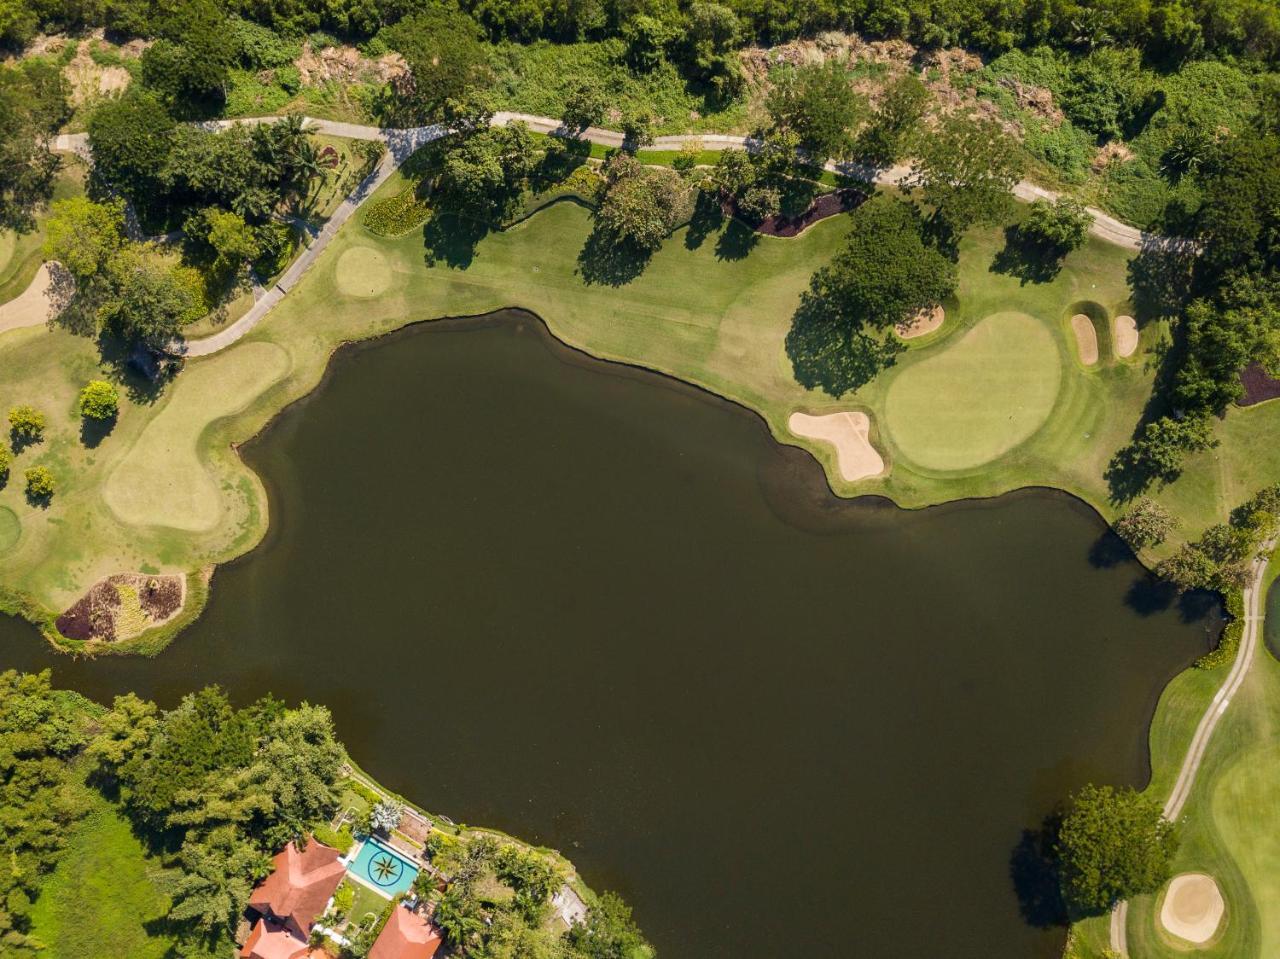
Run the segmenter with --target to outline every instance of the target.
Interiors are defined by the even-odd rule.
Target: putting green
[[[384,292],[390,285],[392,276],[391,269],[385,256],[378,250],[364,246],[353,246],[342,253],[335,266],[335,282],[340,291],[349,296],[370,298]]]
[[[0,554],[7,552],[17,543],[21,533],[21,525],[15,513],[6,507],[0,507]]]
[[[1022,312],[1003,312],[986,317],[945,350],[903,368],[890,383],[885,400],[884,422],[892,442],[900,453],[915,464],[931,470],[957,470],[975,467],[995,459],[1033,435],[1050,415],[1062,377],[1062,359],[1052,333],[1041,322]]]
[[[225,502],[199,455],[200,434],[214,421],[244,409],[289,370],[289,357],[281,347],[267,342],[249,342],[227,350],[184,371],[168,403],[143,430],[137,441],[107,478],[102,495],[117,518],[136,526],[163,526],[190,531],[214,529],[222,517]]]

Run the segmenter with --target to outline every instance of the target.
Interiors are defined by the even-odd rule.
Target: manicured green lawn
[[[160,871],[155,861],[146,857],[128,822],[94,790],[83,788],[90,814],[73,828],[65,854],[44,885],[33,911],[33,935],[43,944],[50,959],[103,959],[108,956],[135,959],[158,959],[171,955],[175,943],[154,924],[168,909],[168,900],[155,881]]]
[[[1100,364],[1087,370],[1075,362],[1064,319],[1085,299],[1109,313],[1129,310],[1125,252],[1095,240],[1068,256],[1060,273],[1048,283],[1027,283],[991,268],[1005,241],[999,230],[976,230],[961,243],[958,291],[942,330],[912,345],[891,368],[854,394],[838,400],[797,386],[784,345],[792,316],[813,271],[831,257],[852,225],[849,217],[827,219],[793,240],[752,236],[736,225],[701,234],[679,229],[632,279],[595,281],[582,256],[591,214],[575,202],[563,201],[470,246],[452,229],[430,257],[420,232],[396,239],[375,238],[354,217],[282,304],[241,343],[214,356],[193,361],[159,396],[130,396],[112,433],[93,448],[82,443],[74,407],[76,390],[105,373],[91,340],[39,328],[0,336],[0,408],[32,401],[50,416],[47,440],[16,458],[15,476],[30,465],[49,465],[59,484],[49,508],[32,507],[13,480],[0,492],[0,508],[11,510],[21,527],[0,587],[27,592],[48,609],[62,610],[102,575],[132,570],[190,571],[239,556],[261,538],[268,518],[261,484],[233,452],[284,406],[315,388],[335,347],[419,321],[517,306],[534,310],[564,342],[597,356],[666,372],[759,411],[777,438],[813,451],[841,494],[879,493],[909,508],[1040,484],[1073,491],[1111,517],[1103,471],[1113,452],[1127,441],[1153,383],[1150,353],[1164,333],[1156,323],[1143,329],[1140,355],[1132,362],[1115,362],[1105,341]],[[1264,482],[1280,479],[1280,445],[1267,440],[1279,433],[1280,403],[1231,413],[1219,429],[1220,447],[1192,463],[1185,478],[1160,494],[1194,534]],[[798,408],[814,413],[861,408],[873,417],[872,437],[890,468],[883,477],[852,483],[837,479],[832,450],[788,433],[786,419]],[[935,421],[921,399],[934,390],[946,398]],[[382,195],[402,191],[404,182],[393,176]],[[986,317],[1019,315],[976,329]],[[917,399],[894,410],[893,396]]]
[[[1046,325],[1025,313],[996,313],[979,321],[944,351],[933,352],[892,379],[884,400],[884,428],[906,458],[927,469],[956,470],[979,466],[1003,454],[1031,436],[1051,414],[1063,373],[1058,347]]]

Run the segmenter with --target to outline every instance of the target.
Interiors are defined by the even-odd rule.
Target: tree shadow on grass
[[[1061,890],[1060,864],[1055,848],[1057,837],[1061,824],[1061,813],[1054,813],[1047,817],[1038,829],[1025,829],[1011,856],[1009,873],[1019,904],[1020,915],[1028,925],[1040,929],[1066,926],[1071,920]]]
[[[906,347],[892,335],[877,335],[837,315],[810,291],[803,294],[784,345],[798,383],[808,389],[818,388],[832,396],[839,397],[862,386],[895,362],[896,355]]]
[[[732,261],[744,259],[759,242],[760,236],[754,229],[734,218],[721,233],[717,242],[715,251],[717,259],[724,261]]]
[[[424,260],[429,267],[441,263],[451,268],[465,270],[472,264],[479,242],[489,233],[489,226],[476,220],[451,213],[443,213],[429,219],[423,228]]]
[[[1017,226],[1010,226],[1005,229],[1005,245],[995,256],[990,267],[990,271],[1017,277],[1024,286],[1029,283],[1047,283],[1056,278],[1063,268],[1064,251],[1035,242],[1025,236]]]
[[[105,419],[99,419],[87,416],[81,416],[80,432],[82,445],[90,449],[94,449],[109,435],[116,425],[116,415]]]
[[[687,250],[698,250],[710,235],[720,229],[724,222],[725,217],[718,195],[701,191],[695,204],[694,211],[685,234],[684,244]]]
[[[579,274],[587,284],[619,287],[627,284],[644,272],[652,253],[620,240],[597,227],[591,232],[577,258]]]

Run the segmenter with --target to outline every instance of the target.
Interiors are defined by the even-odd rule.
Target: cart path
[[[1253,580],[1244,590],[1245,623],[1239,651],[1229,673],[1200,720],[1171,793],[1161,813],[1166,820],[1175,821],[1179,818],[1191,791],[1214,730],[1246,677],[1256,657],[1263,617],[1260,610],[1265,575],[1271,550],[1276,546],[1274,539],[1264,547],[1261,555],[1253,561]],[[1127,957],[1126,930],[1128,902],[1121,902],[1112,910],[1110,925],[1110,949]]]
[[[451,132],[443,125],[402,128],[386,128],[303,117],[308,128],[327,135],[381,141],[389,150],[376,169],[349,195],[284,274],[244,315],[213,336],[185,342],[185,355],[192,357],[208,355],[230,346],[252,330],[302,277],[353,213],[417,149]],[[1146,233],[1093,208],[1087,208],[1093,220],[1089,231],[1105,241],[1133,251],[1158,248],[1178,249],[1193,246],[1191,241]],[[747,137],[722,134],[659,136],[648,149],[675,151],[693,142],[707,149],[741,148],[754,149],[759,141]],[[852,163],[826,163],[824,169],[886,186],[901,186],[911,169],[903,164],[877,170]],[[519,121],[538,133],[567,132],[560,120],[522,113],[498,112],[490,122],[495,127]],[[87,134],[66,134],[56,137],[55,149],[75,153],[91,161]],[[579,137],[602,146],[617,147],[624,145],[623,133],[589,126]],[[1054,199],[1060,195],[1024,180],[1016,184],[1012,192],[1019,200]],[[232,120],[207,121],[198,125],[209,130],[224,129],[236,124],[277,123],[282,117],[258,117]]]

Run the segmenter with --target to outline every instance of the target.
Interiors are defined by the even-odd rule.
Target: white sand
[[[932,332],[941,327],[945,318],[944,308],[940,305],[918,311],[913,317],[896,326],[896,334],[903,339],[912,339]]]
[[[1095,365],[1098,359],[1098,347],[1096,331],[1092,321],[1086,314],[1075,314],[1071,319],[1071,325],[1077,344],[1081,361],[1086,365]]]
[[[48,294],[53,281],[50,271],[50,264],[46,263],[41,265],[31,283],[25,291],[12,300],[0,305],[0,334],[15,329],[43,324],[54,314],[53,300]]]
[[[1114,318],[1113,333],[1113,338],[1116,354],[1122,358],[1131,356],[1137,348],[1139,341],[1139,336],[1135,319],[1131,316],[1125,315],[1119,315]]]
[[[1225,904],[1215,880],[1209,874],[1189,873],[1175,877],[1170,883],[1166,892],[1160,916],[1161,923],[1168,932],[1190,943],[1201,944],[1210,940],[1217,931],[1225,911]]]
[[[835,448],[839,471],[844,480],[853,481],[879,475],[885,471],[884,461],[869,440],[870,420],[866,412],[848,411],[821,415],[812,415],[800,412],[792,412],[787,425],[794,435],[829,443]]]

